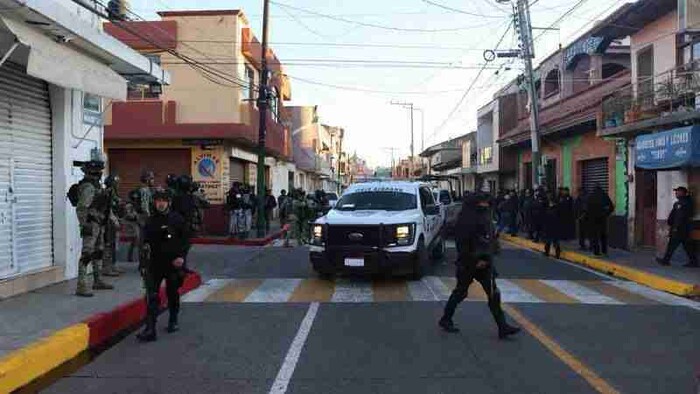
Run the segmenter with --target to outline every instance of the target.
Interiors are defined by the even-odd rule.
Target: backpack
[[[67,193],[67,197],[69,201],[73,207],[77,207],[79,200],[79,194],[80,190],[79,189],[82,184],[88,181],[84,179],[76,183],[75,183],[70,187],[68,192]]]

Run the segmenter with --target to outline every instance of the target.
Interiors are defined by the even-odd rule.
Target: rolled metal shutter
[[[9,166],[9,172],[4,166],[0,171],[0,178],[9,173],[9,186],[5,201],[9,199],[12,215],[11,241],[13,273],[21,273],[51,266],[53,262],[52,177],[52,150],[51,117],[48,88],[45,82],[29,76],[17,67],[8,64],[0,67],[0,145],[11,149],[0,149],[0,162]],[[5,238],[0,235],[0,243]],[[8,249],[0,246],[4,250]]]
[[[590,192],[596,185],[600,185],[601,187],[607,194],[609,190],[608,183],[609,178],[608,167],[608,158],[587,160],[582,162],[582,171],[581,186]]]
[[[230,161],[230,176],[229,178],[231,182],[237,181],[240,182],[244,182],[245,178],[245,162],[239,159],[231,158]],[[229,184],[225,186],[230,186]]]

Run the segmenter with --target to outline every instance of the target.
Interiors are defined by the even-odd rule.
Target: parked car
[[[431,263],[431,258],[440,258],[444,253],[444,240],[442,236],[443,217],[435,201],[429,184],[417,182],[370,182],[350,185],[333,209],[326,215],[315,220],[311,227],[310,261],[315,271],[324,278],[343,272],[386,273],[407,273],[416,278],[421,278]]]

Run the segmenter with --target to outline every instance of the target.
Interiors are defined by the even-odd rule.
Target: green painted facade
[[[625,143],[621,145],[616,145],[615,177],[615,214],[621,216],[627,214],[628,196],[628,190],[626,182],[626,178],[627,170],[626,172],[627,160],[627,145]]]
[[[582,141],[582,136],[576,136],[567,139],[563,141],[562,146],[561,158],[562,160],[561,167],[562,165],[562,178],[561,187],[567,187],[573,190],[574,188],[572,184],[573,175],[573,149],[577,147]]]

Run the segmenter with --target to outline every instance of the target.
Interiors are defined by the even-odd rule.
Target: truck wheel
[[[438,260],[443,258],[445,254],[445,241],[443,237],[441,235],[440,239],[435,245],[432,251],[432,256],[433,260]]]
[[[314,268],[314,270],[319,278],[325,280],[333,280],[335,275],[333,272],[322,270]]]
[[[421,279],[424,275],[425,269],[428,259],[428,254],[422,237],[419,241],[417,250],[416,251],[416,256],[414,260],[413,270],[411,276],[412,280],[417,280]]]

